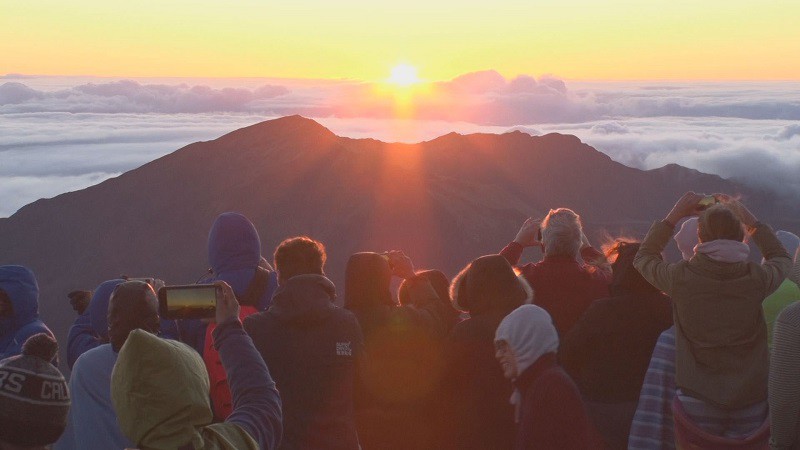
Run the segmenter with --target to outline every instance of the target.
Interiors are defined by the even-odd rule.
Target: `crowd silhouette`
[[[208,240],[209,273],[197,283],[211,285],[217,294],[214,318],[171,320],[162,316],[165,284],[157,279],[115,278],[67,295],[77,315],[65,344],[69,381],[59,372],[58,343],[38,314],[38,284],[32,271],[19,265],[0,266],[0,449],[339,449],[344,450],[423,449],[798,449],[800,441],[800,238],[788,231],[772,231],[735,198],[722,194],[705,195],[687,192],[641,241],[620,237],[596,247],[586,238],[579,215],[567,208],[552,209],[543,219],[527,219],[513,240],[497,254],[477,257],[451,280],[439,270],[419,270],[402,250],[353,253],[346,266],[343,302],[337,301],[337,288],[325,273],[325,244],[307,236],[290,237],[277,245],[271,265],[261,254],[261,241],[253,224],[240,213],[223,213],[212,224]],[[541,247],[543,258],[538,262],[518,265],[526,247]],[[664,249],[673,237],[683,259],[666,261]],[[752,261],[751,244],[757,247],[764,259]]]

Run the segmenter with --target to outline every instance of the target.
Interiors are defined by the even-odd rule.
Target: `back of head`
[[[17,265],[0,266],[0,291],[5,292],[7,298],[13,309],[13,317],[7,320],[8,326],[12,328],[20,326],[38,317],[38,302],[39,288],[35,277],[32,271],[25,267]],[[0,336],[5,333],[14,330],[8,329],[0,329]],[[6,328],[5,324],[0,328]]]
[[[478,258],[465,267],[454,279],[451,285],[450,292],[455,308],[462,311],[467,311],[472,315],[493,311],[506,312],[532,300],[533,294],[531,289],[522,277],[518,277],[509,263],[502,255],[486,255]]]
[[[392,274],[386,257],[376,253],[365,252],[353,254],[349,259],[346,267],[344,305],[347,309],[356,309],[374,305],[394,305],[390,288]]]
[[[633,265],[634,258],[640,247],[640,243],[636,242],[617,241],[608,252],[609,257],[616,257],[612,266],[612,281],[609,287],[611,294],[615,296],[626,295],[645,295],[654,293],[659,291],[649,283]]]
[[[743,227],[741,222],[733,211],[723,204],[715,204],[701,213],[698,220],[698,234],[700,242],[708,242],[716,240],[724,240],[743,241],[745,236]]]
[[[538,358],[548,353],[552,353],[558,351],[559,341],[558,334],[550,316],[544,309],[535,305],[523,305],[508,314],[500,323],[495,334],[495,342],[502,341],[506,342],[513,351],[517,361],[518,373],[520,374],[533,364]]]
[[[305,236],[286,239],[277,247],[274,256],[275,268],[278,272],[279,280],[283,282],[297,275],[309,274],[324,275],[323,268],[327,257],[324,246],[322,243]]]
[[[141,329],[157,335],[160,330],[160,320],[158,312],[158,301],[155,293],[150,285],[142,281],[127,281],[116,286],[110,297],[108,309],[109,337],[113,350],[119,352],[130,332],[135,329]]]
[[[189,346],[176,341],[163,339],[142,330],[133,330],[120,351],[111,378],[111,397],[122,432],[140,448],[181,448],[190,444],[195,448],[203,448],[202,439],[198,428],[210,424],[213,418],[209,402],[209,378],[204,364],[199,354]]]
[[[580,218],[576,213],[569,209],[565,208],[560,208],[555,210],[551,210],[542,222],[541,228],[544,251],[547,256],[567,256],[575,258],[578,254],[580,249],[582,228]]]
[[[688,261],[694,254],[694,249],[698,242],[698,217],[692,217],[683,222],[679,231],[675,234],[674,239],[683,259]]]
[[[0,361],[0,438],[0,442],[24,447],[37,447],[55,443],[66,428],[70,399],[66,381],[58,369],[49,363],[59,349],[55,340],[42,332],[31,337],[24,343],[22,354]]]
[[[117,285],[124,283],[125,279],[114,279],[103,282],[95,289],[87,310],[92,328],[97,335],[104,340],[108,340],[108,315],[109,301],[112,293]]]
[[[261,261],[261,245],[258,233],[254,225],[244,216],[238,213],[227,212],[218,216],[214,222],[209,233],[208,242],[208,258],[213,274],[212,280],[222,280],[229,284],[233,289],[238,298],[244,295],[254,276],[255,272]]]
[[[429,282],[440,300],[449,304],[451,303],[449,288],[450,283],[445,274],[438,270],[423,270],[416,273],[417,277],[425,279]],[[409,286],[407,280],[404,280],[399,287],[398,292],[398,300],[401,305],[407,305],[411,303],[409,291]]]

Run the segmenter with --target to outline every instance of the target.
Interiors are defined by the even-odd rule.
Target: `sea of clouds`
[[[0,181],[0,217],[11,215],[20,207],[35,200],[86,187],[136,167],[196,141],[212,139],[233,130],[259,121],[290,114],[300,114],[316,119],[339,135],[405,142],[427,140],[449,132],[505,132],[514,128],[536,135],[554,132],[573,134],[622,163],[647,170],[674,163],[773,189],[781,195],[800,195],[800,82],[596,82],[570,82],[547,76],[536,78],[524,75],[509,79],[492,70],[467,74],[445,82],[433,83],[403,111],[415,119],[397,119],[398,107],[394,92],[377,84],[346,80],[217,79],[213,80],[140,79],[134,80],[7,75],[0,77]]]

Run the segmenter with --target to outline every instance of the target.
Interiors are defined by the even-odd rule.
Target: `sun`
[[[388,82],[402,87],[406,87],[421,82],[418,77],[416,68],[407,64],[400,64],[391,69],[391,76],[387,79]]]

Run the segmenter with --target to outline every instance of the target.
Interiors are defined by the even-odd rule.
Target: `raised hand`
[[[523,224],[513,241],[524,247],[536,246],[541,244],[539,237],[542,219],[538,219],[528,218]]]

